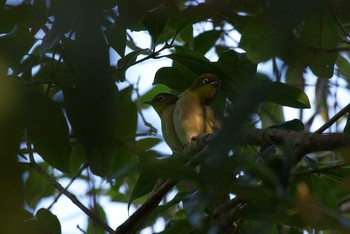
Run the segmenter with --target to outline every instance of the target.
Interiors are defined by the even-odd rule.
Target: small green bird
[[[203,134],[208,134],[212,133],[214,129],[219,127],[211,104],[219,91],[221,83],[219,78],[215,74],[206,73],[197,78],[190,88],[179,94],[179,98],[176,103],[174,110],[173,118],[176,134],[182,145],[190,144],[193,139]]]
[[[174,94],[162,92],[155,95],[152,100],[144,103],[151,104],[159,116],[161,120],[161,126],[164,139],[167,144],[174,153],[181,149],[183,145],[182,145],[177,136],[174,125],[173,120],[173,115],[175,106],[178,99],[178,96]]]

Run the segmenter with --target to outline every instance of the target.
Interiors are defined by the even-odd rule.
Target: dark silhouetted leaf
[[[61,225],[56,215],[53,215],[49,210],[45,209],[41,208],[43,209],[38,210],[35,216],[37,220],[36,226],[36,230],[32,233],[44,233],[61,234]]]
[[[36,171],[32,169],[30,170],[29,171],[29,175],[25,182],[25,194],[27,204],[32,208],[35,209],[42,198],[46,197],[51,196],[53,195],[55,190],[53,186],[43,177],[36,172]],[[47,170],[47,167],[43,167],[46,168]]]
[[[337,47],[339,38],[339,26],[336,19],[333,14],[332,9],[329,8],[334,6],[326,1],[323,0],[319,2],[313,2],[311,10],[308,15],[304,24],[303,29],[301,35],[301,43],[305,50],[304,56],[305,56],[304,60],[308,62],[311,70],[317,76],[324,78],[331,78],[333,75],[334,65],[336,61],[337,57],[337,52],[322,51],[322,49],[326,49],[333,48]]]
[[[54,167],[64,172],[69,172],[70,169],[69,160],[71,152],[71,144],[70,142],[68,128],[66,120],[62,112],[54,102],[41,93],[31,91],[26,94],[26,101],[25,124],[36,151],[45,161]]]
[[[114,50],[122,57],[125,55],[126,39],[127,38],[126,31],[125,27],[122,24],[120,18],[117,18],[112,26],[106,29],[104,32],[106,36],[109,43]]]
[[[133,188],[128,204],[128,209],[129,209],[132,202],[137,199],[147,194],[152,191],[155,186],[157,181],[158,181],[159,177],[152,175],[148,173],[141,173],[134,188]]]
[[[219,38],[223,31],[217,30],[210,30],[212,31],[207,31],[200,34],[196,37],[194,38],[193,42],[193,46],[194,50],[204,54],[210,50],[214,45]]]
[[[263,89],[268,90],[263,98],[263,101],[266,101],[276,103],[281,105],[286,106],[297,108],[310,108],[310,103],[308,98],[306,94],[301,90],[295,87],[291,86],[278,82],[271,82],[262,86]]]

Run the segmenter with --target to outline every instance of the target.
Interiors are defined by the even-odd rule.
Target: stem
[[[293,176],[298,177],[304,176],[312,174],[322,174],[332,170],[348,166],[350,165],[350,163],[341,163],[343,164],[339,164],[326,167],[321,168],[317,168],[313,169],[300,171],[293,174]]]
[[[74,177],[72,177],[69,183],[64,189],[67,190],[68,190],[68,189],[75,180],[81,175],[82,171],[86,169],[89,166],[87,165],[89,164],[85,163],[76,174]],[[47,209],[50,210],[53,206],[56,203],[63,193],[61,192],[59,192],[54,199],[54,200]]]
[[[113,229],[100,219],[91,211],[78,200],[75,195],[74,195],[67,190],[51,176],[36,163],[34,159],[30,138],[27,132],[26,133],[26,140],[27,148],[30,160],[30,162],[25,164],[27,165],[34,169],[50,183],[59,191],[63,194],[69,199],[77,206],[89,217],[102,227],[103,229],[109,233],[115,233]]]
[[[120,71],[121,70],[125,70],[129,68],[130,67],[143,62],[149,59],[156,59],[161,57],[157,57],[160,53],[166,49],[167,49],[171,48],[174,41],[173,39],[172,42],[170,44],[166,43],[165,43],[163,47],[156,51],[154,51],[150,54],[143,58],[125,66],[117,68],[111,69],[110,72]]]
[[[346,106],[341,110],[337,113],[323,125],[318,129],[314,132],[319,134],[322,133],[332,125],[343,116],[350,111],[350,104],[349,104]]]

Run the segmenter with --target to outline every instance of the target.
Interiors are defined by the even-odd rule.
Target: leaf
[[[148,173],[160,177],[165,178],[169,178],[179,180],[201,180],[195,170],[189,167],[184,164],[183,159],[179,158],[172,157],[161,160],[149,157],[145,158],[139,162],[141,163],[138,165],[140,172]]]
[[[61,226],[59,221],[56,215],[53,215],[49,210],[45,209],[41,208],[43,209],[38,210],[35,216],[37,220],[36,229],[34,233],[44,233],[61,234]]]
[[[153,42],[153,43],[158,44],[157,42],[168,22],[170,11],[164,2],[160,2],[160,4],[154,8],[145,12],[145,14],[142,20],[143,23],[150,34],[152,38]]]
[[[149,137],[147,138],[141,139],[136,142],[137,145],[139,149],[143,150],[144,151],[145,151],[157,145],[161,142],[162,142],[162,140],[158,138],[153,138]]]
[[[231,100],[235,100],[242,95],[242,91],[246,90],[247,88],[251,86],[251,82],[254,78],[257,70],[257,65],[249,61],[244,54],[238,53],[232,50],[222,52],[218,61],[213,65],[221,72],[222,76],[221,75],[222,81],[222,90],[226,96],[230,98]]]
[[[318,164],[316,160],[306,155],[303,157],[303,160],[309,167],[313,169],[318,168]]]
[[[208,4],[203,4],[201,3],[195,6],[189,6],[187,7],[183,10],[178,13],[178,18],[176,24],[177,25],[176,30],[177,34],[190,27],[194,24],[198,22],[208,20],[206,19],[210,18],[218,13],[218,11],[210,5]]]
[[[324,0],[320,1],[313,1],[312,7],[304,23],[301,35],[301,43],[305,50],[303,54],[304,60],[308,62],[311,70],[315,75],[324,78],[331,78],[333,75],[334,65],[337,58],[337,52],[322,51],[322,49],[336,48],[338,45],[339,39],[339,26],[332,12],[331,8],[333,5]]]
[[[184,47],[176,47],[176,53],[171,54],[166,56],[169,58],[180,64],[196,74],[196,75],[200,75],[206,73],[213,73],[217,74],[218,72],[216,68],[212,66],[212,65],[208,59],[198,52],[189,50]]]
[[[303,122],[298,119],[295,119],[288,121],[273,125],[268,128],[281,129],[285,129],[290,130],[297,131],[301,132],[304,131],[304,126]]]
[[[106,233],[104,229],[99,225],[97,225],[95,221],[91,219],[89,219],[87,230],[86,234],[104,234]],[[93,209],[96,216],[103,222],[108,225],[106,214],[102,206],[98,204],[97,203]]]
[[[337,60],[336,64],[338,68],[338,70],[337,72],[344,77],[349,78],[350,78],[350,64],[347,58],[345,57],[341,54],[339,54],[337,58]]]
[[[24,186],[25,190],[25,196],[27,204],[32,208],[35,209],[39,202],[44,198],[53,195],[55,191],[54,187],[43,177],[36,172],[35,170],[32,169],[28,170],[29,174],[29,175],[25,182]],[[47,169],[47,166],[44,168]]]
[[[345,133],[343,134],[350,135],[350,113],[348,113],[347,117],[346,124],[343,131]]]
[[[128,209],[129,209],[132,202],[137,199],[147,194],[153,190],[155,186],[157,181],[159,182],[159,178],[157,176],[147,173],[141,173],[139,176],[139,177],[136,184],[131,193],[130,198],[128,204]]]
[[[125,81],[125,73],[128,68],[136,61],[137,57],[141,54],[149,54],[149,51],[146,49],[139,49],[141,50],[136,50],[131,52],[120,59],[119,59],[117,64],[117,68],[115,71],[116,80],[121,81]]]
[[[204,54],[210,50],[214,45],[219,38],[223,31],[219,30],[209,30],[211,31],[206,31],[200,34],[196,37],[194,38],[193,43],[193,48],[194,50],[199,52],[202,54]]]
[[[116,18],[114,23],[111,27],[107,28],[104,32],[109,43],[114,50],[122,57],[125,55],[126,39],[127,39],[126,30],[124,26],[123,26],[120,18]]]
[[[41,57],[49,50],[53,48],[57,45],[64,35],[68,29],[67,20],[63,19],[60,17],[59,17],[55,19],[55,20],[50,31],[45,35],[40,46],[40,48],[39,53]]]
[[[262,86],[261,89],[266,90],[264,97],[263,96],[262,101],[271,102],[285,106],[287,106],[297,108],[310,108],[310,103],[308,98],[306,94],[301,90],[295,87],[287,85],[283,83],[277,82],[269,82]]]
[[[33,6],[25,2],[26,3],[21,2],[23,3],[15,6],[11,6],[4,8],[1,7],[1,12],[0,17],[1,27],[4,24],[12,25],[13,26],[20,23],[33,20],[33,12],[34,14]]]
[[[184,69],[178,66],[179,67],[163,67],[161,68],[156,72],[153,84],[162,84],[167,86],[172,89],[176,90],[180,92],[184,90],[190,86],[197,77],[195,74],[190,71],[186,69]]]
[[[137,108],[136,104],[132,99],[133,86],[129,86],[119,92],[117,104],[116,105],[120,111],[116,117],[116,133],[118,137],[123,138],[128,138],[133,142],[135,138],[137,125]]]
[[[69,135],[67,122],[62,112],[55,103],[44,95],[40,93],[32,91],[28,91],[25,98],[25,125],[28,129],[28,132],[33,143],[35,149],[42,158],[48,163],[54,167],[64,172],[69,172],[70,168],[69,162],[71,151],[71,145]]]
[[[187,220],[183,219],[177,219],[179,220],[174,220],[169,223],[166,228],[162,233],[163,234],[169,234],[186,233],[190,233],[194,232],[195,229]]]

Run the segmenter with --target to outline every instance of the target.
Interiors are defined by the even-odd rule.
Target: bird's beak
[[[151,105],[154,103],[151,101],[146,101],[143,103]]]
[[[214,82],[209,83],[215,87],[215,89],[218,89],[219,87],[219,82],[217,81],[212,81]]]

